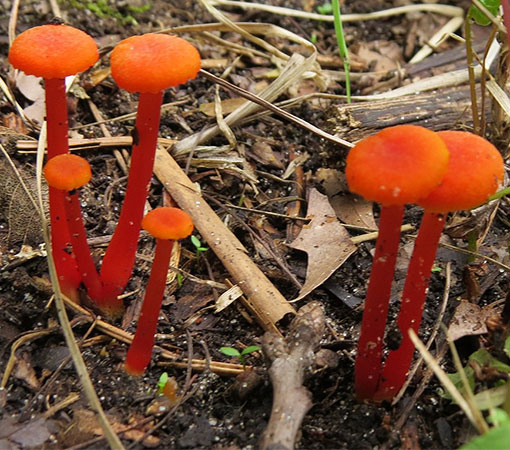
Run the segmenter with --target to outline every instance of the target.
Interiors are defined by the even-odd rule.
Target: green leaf
[[[260,346],[247,346],[241,353],[242,355],[246,355],[260,350]]]
[[[500,426],[500,424],[505,424],[510,423],[510,419],[507,413],[503,409],[499,408],[494,408],[490,413],[487,419],[487,422],[495,426]]]
[[[486,410],[503,405],[507,394],[507,384],[495,387],[481,391],[474,395],[474,403],[479,410]]]
[[[502,362],[495,358],[485,349],[480,349],[471,355],[469,358],[470,361],[476,361],[480,366],[485,367],[483,366],[496,369],[505,372],[510,373],[510,366]]]
[[[494,450],[507,450],[509,447],[510,423],[506,423],[499,427],[491,429],[491,430],[483,435],[476,438],[467,444],[461,447],[461,450],[485,450],[489,449]]]
[[[317,7],[317,11],[321,14],[325,15],[330,14],[333,12],[332,4],[329,2],[327,2]]]
[[[165,386],[169,378],[168,373],[164,372],[165,373],[162,373],[159,379],[157,384],[158,388],[159,391],[161,392]]]
[[[508,337],[507,337],[504,344],[504,348],[503,349],[505,354],[510,358],[510,336]]]
[[[487,16],[479,9],[473,4],[469,9],[468,13],[475,21],[479,25],[486,26],[490,24],[491,22]],[[481,0],[480,3],[495,16],[497,16],[500,4],[500,0]]]
[[[447,374],[447,375],[458,390],[459,390],[463,395],[465,391],[463,383],[460,375],[458,372]],[[468,366],[464,368],[464,370],[470,386],[473,391],[475,383],[474,376],[474,371],[472,367]],[[442,394],[443,397],[453,401],[453,397],[447,391]]]
[[[231,347],[221,347],[219,350],[224,354],[231,357],[240,357],[242,356],[240,352],[236,349]]]
[[[194,235],[191,236],[191,241],[194,246],[198,249],[201,245],[199,238]]]

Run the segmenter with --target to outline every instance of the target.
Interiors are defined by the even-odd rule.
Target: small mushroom
[[[487,201],[490,195],[494,194],[503,179],[504,169],[503,159],[497,149],[485,139],[472,133],[460,131],[443,131],[436,134],[445,142],[450,154],[448,169],[440,185],[427,196],[418,202],[425,210],[410,262],[402,295],[401,307],[397,321],[402,337],[400,346],[395,350],[391,350],[385,362],[376,398],[378,400],[391,400],[398,392],[404,383],[413,358],[414,346],[409,336],[409,328],[418,334],[422,317],[426,293],[435,256],[447,213],[451,211],[469,210]]]
[[[67,102],[65,88],[65,77],[86,70],[96,62],[99,56],[97,46],[92,37],[80,30],[63,24],[45,25],[28,29],[15,38],[9,51],[9,61],[11,65],[27,74],[42,77],[45,85],[48,161],[58,154],[68,153],[68,127]],[[64,193],[49,188],[52,249],[62,292],[77,302],[77,288],[80,282],[80,277],[74,257],[66,251],[71,241],[65,218]]]
[[[188,42],[177,37],[163,34],[147,34],[140,36],[133,36],[122,41],[112,50],[111,63],[112,76],[120,87],[129,91],[140,93],[136,123],[133,134],[134,142],[125,198],[115,232],[106,252],[100,274],[105,287],[105,296],[114,300],[122,292],[129,281],[134,263],[141,223],[153,169],[160,119],[160,110],[162,102],[163,90],[194,78],[200,69],[200,57],[198,51]]]
[[[381,371],[384,332],[386,325],[388,307],[400,237],[400,233],[405,203],[414,203],[426,196],[439,185],[446,171],[449,155],[445,144],[437,134],[422,127],[410,125],[402,125],[388,128],[357,143],[347,156],[346,165],[346,177],[350,190],[369,200],[379,202],[381,206],[378,237],[366,296],[355,367],[355,385],[357,399],[372,399],[376,391]]]
[[[89,182],[91,178],[91,169],[89,163],[80,156],[68,153],[55,156],[47,162],[44,168],[44,175],[49,186],[63,193],[65,204],[68,229],[69,228],[72,247],[75,255],[82,282],[85,286],[90,297],[101,307],[102,291],[102,285],[88,246],[85,227],[83,221],[79,197],[77,190]]]
[[[142,228],[156,238],[156,251],[137,326],[136,332],[127,354],[125,365],[125,369],[130,375],[139,376],[143,374],[151,359],[158,319],[164,292],[169,264],[174,241],[188,237],[193,232],[193,223],[188,214],[178,208],[166,207],[160,207],[149,212],[142,220]]]

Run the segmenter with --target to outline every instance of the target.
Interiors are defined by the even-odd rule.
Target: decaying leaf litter
[[[60,4],[64,20],[91,33],[106,51],[123,37],[168,28],[194,42],[204,58],[203,69],[284,110],[272,110],[242,101],[244,92],[219,87],[205,76],[167,95],[150,202],[152,207],[168,202],[167,190],[180,206],[198,201],[213,208],[197,218],[205,223],[197,228],[210,250],[197,261],[190,243],[183,244],[181,260],[172,272],[184,275],[181,288],[175,279],[170,282],[160,324],[155,362],[145,378],[133,381],[122,372],[121,364],[146,281],[153,250],[148,238],[141,242],[137,267],[126,299],[130,312],[122,323],[107,323],[81,307],[69,315],[95,389],[110,422],[125,444],[139,440],[146,446],[181,448],[223,446],[256,446],[271,411],[271,389],[260,354],[249,357],[249,363],[257,368],[257,386],[240,401],[233,393],[234,379],[217,376],[242,373],[242,366],[227,362],[217,349],[226,345],[240,348],[258,343],[264,329],[287,333],[286,323],[277,323],[281,317],[314,299],[323,303],[328,324],[322,347],[337,353],[337,367],[321,363],[306,382],[314,403],[301,425],[301,448],[394,446],[407,439],[418,441],[422,446],[453,447],[469,439],[462,416],[451,416],[457,409],[437,394],[437,384],[432,380],[406,410],[404,402],[378,407],[355,403],[352,392],[352,365],[361,313],[353,298],[362,299],[369,274],[374,227],[373,208],[349,197],[342,179],[343,160],[349,143],[391,124],[416,123],[438,129],[470,127],[465,59],[440,61],[442,52],[460,53],[461,44],[448,39],[434,55],[429,44],[460,25],[465,4],[398,5],[391,2],[348,2],[342,7],[352,57],[354,104],[345,106],[342,66],[336,52],[332,25],[316,12],[316,1],[268,5],[204,0],[199,3],[155,2],[151,10],[137,15],[138,25],[120,25],[114,18],[98,18],[89,11]],[[12,218],[29,204],[22,190],[2,190],[2,203],[10,213],[3,218],[3,291],[0,335],[7,348],[17,341],[13,358],[4,350],[1,367],[16,363],[0,391],[6,445],[67,447],[83,443],[96,444],[102,432],[81,393],[51,306],[46,264],[40,251],[40,229],[12,230]],[[123,194],[123,174],[136,100],[115,89],[109,76],[106,56],[73,87],[73,137],[82,153],[91,160],[96,179],[85,200],[90,239],[99,258],[111,233]],[[506,295],[505,213],[508,206],[504,199],[496,212],[478,215],[486,239],[478,250],[493,259],[475,260],[476,272],[466,281],[462,273],[467,257],[457,249],[472,226],[462,217],[453,218],[437,260],[438,268],[453,260],[454,271],[435,272],[430,289],[423,340],[435,329],[443,295],[451,298],[441,319],[447,322],[464,291],[483,308]],[[304,253],[287,246],[313,227],[316,202],[305,203],[314,188],[327,194],[330,204],[343,226],[327,211],[325,222],[349,234],[359,248],[339,266],[325,257],[323,266],[309,265]],[[3,76],[17,97],[15,105],[4,88],[2,144],[30,184],[39,132],[27,118],[27,130],[18,119],[32,102],[19,93],[4,57]],[[239,282],[239,254],[246,262],[249,275],[259,273],[283,307],[268,318],[257,276],[248,277],[253,289],[216,315],[211,307],[231,283]],[[19,2],[13,12],[5,11],[1,21],[5,36],[48,21],[58,5],[42,4],[40,12],[32,3]],[[154,406],[157,380],[164,370],[177,378],[180,390],[178,403]],[[419,221],[419,210],[408,210],[405,242],[412,242],[412,227]],[[198,305],[177,323],[173,313],[184,300]],[[403,253],[393,297],[396,301],[404,279],[407,253]],[[308,282],[311,293],[297,304],[288,304]],[[402,54],[394,68],[385,56],[390,48]],[[307,277],[307,273],[334,272],[325,284],[320,277]],[[34,432],[20,441],[20,431],[27,422]],[[6,163],[2,179],[17,182]],[[417,382],[424,379],[419,372],[405,397],[409,399]],[[187,175],[192,180],[174,184],[174,177]],[[350,15],[382,11],[372,17]],[[387,8],[404,7],[389,16]],[[488,37],[479,35],[482,50]],[[446,280],[451,288],[443,293]]]

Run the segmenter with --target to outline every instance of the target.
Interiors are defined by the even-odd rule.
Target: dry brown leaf
[[[462,300],[456,309],[449,327],[449,335],[452,341],[454,341],[465,336],[478,335],[487,333],[486,321],[488,317],[495,313],[495,309],[493,305],[489,305],[482,307],[464,300]]]
[[[331,199],[331,205],[339,219],[346,224],[377,230],[377,226],[373,214],[373,203],[365,200],[360,197],[347,193],[341,196],[336,196]]]
[[[247,100],[243,98],[231,98],[221,101],[222,113],[225,115],[229,114],[237,108],[247,102]],[[210,117],[216,117],[215,108],[215,102],[209,103],[204,103],[200,105],[199,110],[203,113]]]
[[[371,42],[360,42],[354,47],[353,51],[357,56],[359,60],[364,61],[365,65],[365,69],[374,72],[388,72],[398,68],[399,63],[403,63],[403,57],[401,48],[397,44],[386,41],[379,40]]]
[[[295,249],[302,250],[308,254],[308,263],[306,280],[296,300],[302,299],[331,276],[357,248],[350,239],[349,234],[337,219],[335,213],[328,200],[327,196],[320,194],[316,189],[312,189],[309,195],[307,217],[311,219],[310,223],[305,225],[298,236],[289,246]]]
[[[28,385],[28,387],[34,391],[37,391],[40,387],[40,383],[37,377],[34,369],[30,361],[30,357],[28,353],[24,353],[19,357],[17,359],[15,368],[14,375],[17,379],[22,380]]]
[[[346,224],[357,226],[366,227],[372,229],[378,229],[373,216],[373,206],[372,202],[368,202],[358,196],[348,193],[344,173],[336,169],[323,168],[318,170],[315,174],[315,181],[321,184],[329,198],[330,203],[339,219]]]

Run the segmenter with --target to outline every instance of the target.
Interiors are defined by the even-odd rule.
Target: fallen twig
[[[195,186],[175,161],[170,154],[163,150],[158,148],[155,160],[154,172],[165,188],[180,207],[192,217],[195,226],[209,246],[213,250],[247,297],[250,304],[250,308],[265,331],[271,331],[279,333],[276,324],[281,319],[288,314],[295,314],[295,310],[267,278],[249,256],[241,243],[225,225],[203,198]]]
[[[267,358],[272,362],[269,373],[273,387],[273,403],[271,415],[268,425],[262,436],[261,449],[277,449],[281,450],[294,448],[297,437],[303,418],[312,405],[311,393],[303,386],[303,382],[314,360],[314,352],[317,348],[325,330],[325,316],[322,306],[317,302],[311,302],[301,308],[291,324],[289,335],[286,339],[271,333],[266,333],[262,340],[262,348]]]

